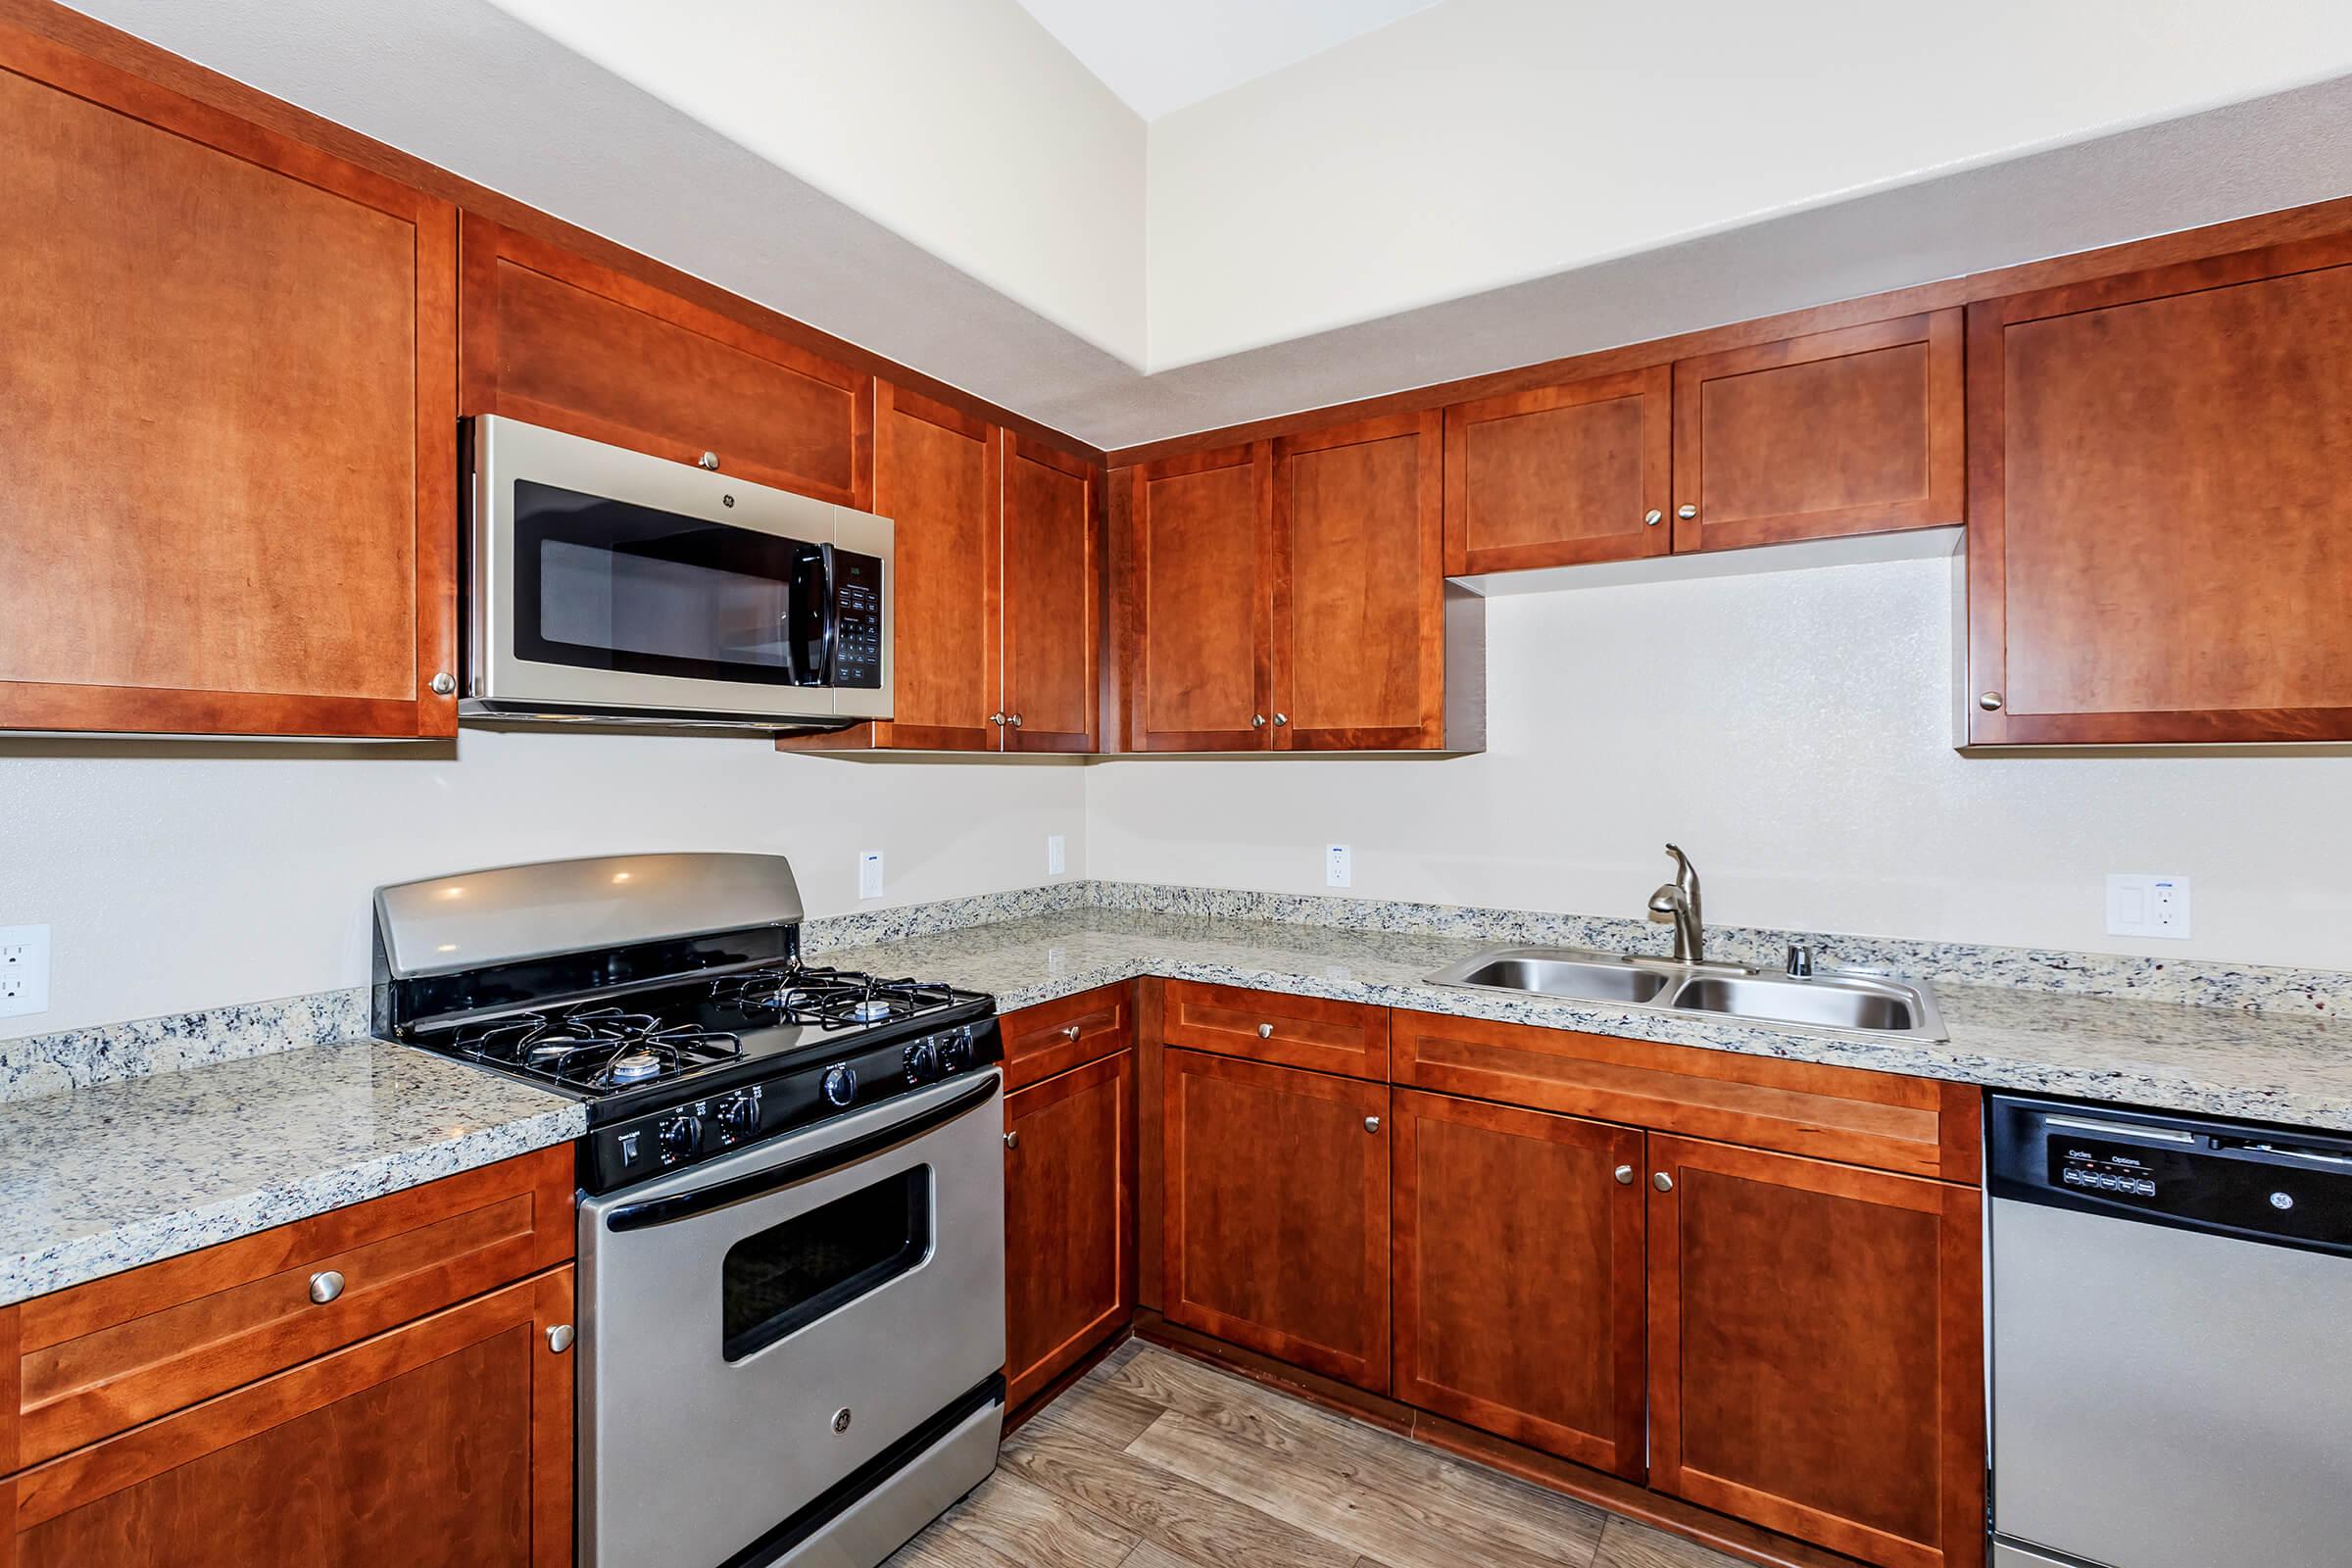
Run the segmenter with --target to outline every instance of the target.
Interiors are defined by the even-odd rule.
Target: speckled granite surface
[[[93,1086],[364,1037],[369,1031],[368,993],[363,987],[272,1001],[231,1005],[150,1019],[99,1025],[0,1042],[0,1103],[85,1089]]]
[[[1937,981],[1935,988],[1950,1040],[1944,1044],[1843,1039],[1787,1028],[1429,985],[1420,977],[1493,944],[1492,939],[1090,907],[941,933],[872,948],[829,951],[827,960],[855,967],[877,965],[991,992],[1006,1011],[1147,973],[1447,1013],[1582,1029],[1630,1038],[1877,1069],[2010,1089],[2352,1131],[2352,1028],[2324,1017]]]
[[[576,1138],[586,1125],[578,1104],[410,1048],[363,1041],[242,1057],[196,1069],[136,1077],[0,1106],[0,1305]]]

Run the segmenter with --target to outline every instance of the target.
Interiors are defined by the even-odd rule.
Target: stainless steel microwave
[[[887,518],[499,416],[479,416],[471,423],[466,676],[461,716],[514,720],[708,725],[783,731],[891,715],[893,704],[893,526]]]

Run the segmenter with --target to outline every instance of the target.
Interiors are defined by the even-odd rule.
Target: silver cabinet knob
[[[716,470],[720,466],[720,460],[714,452],[705,451],[698,461],[699,466],[707,470]]]
[[[1273,721],[1276,726],[1287,726],[1290,722],[1287,714],[1279,711],[1273,715]]]
[[[1686,503],[1678,507],[1676,514],[1679,518],[1685,520],[1694,519],[1698,514],[1698,508],[1693,504]]]
[[[1635,1168],[1629,1164],[1619,1164],[1614,1171],[1614,1179],[1618,1184],[1629,1186],[1635,1182]]]
[[[1653,1187],[1659,1192],[1664,1193],[1673,1192],[1675,1184],[1670,1174],[1660,1171],[1653,1174],[1651,1179]]]
[[[454,694],[457,688],[457,683],[453,675],[446,671],[434,673],[429,683],[430,690],[437,695],[446,696]]]
[[[993,724],[1002,725],[1006,722],[1006,713],[999,711],[989,715],[989,721]]]
[[[334,1301],[344,1293],[346,1283],[344,1275],[337,1271],[328,1270],[314,1274],[309,1283],[309,1297],[314,1303],[324,1304]]]
[[[574,1342],[575,1334],[573,1326],[569,1324],[552,1326],[547,1332],[547,1342],[551,1352],[560,1354],[569,1349]]]
[[[1075,1023],[1064,1027],[1059,1031],[1065,1039],[1074,1042],[1080,1038],[1082,1031],[1081,1025]]]
[[[1017,729],[1022,726],[1022,715],[1016,711],[1007,714],[1004,721],[1010,726]]]
[[[1998,711],[2003,706],[2004,699],[2002,693],[1987,691],[1979,695],[1978,702],[1980,708],[1988,711]]]
[[[1019,1135],[1016,1129],[1004,1134],[1004,1147],[1008,1151],[1018,1150],[1019,1144]]]
[[[1663,518],[1663,513],[1656,509],[1651,509],[1645,513],[1642,519],[1645,526],[1654,527],[1659,525]]]
[[[1274,1033],[1274,1025],[1269,1022],[1261,1022],[1257,1027],[1257,1033],[1260,1039],[1270,1039]]]
[[[1251,728],[1262,728],[1268,723],[1264,714],[1253,714],[1251,721]]]
[[[1364,1120],[1364,1129],[1369,1134],[1376,1134],[1380,1131],[1381,1123],[1381,1118],[1377,1116],[1366,1116]]]

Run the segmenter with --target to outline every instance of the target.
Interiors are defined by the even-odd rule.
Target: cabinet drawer
[[[1039,1082],[1132,1045],[1134,1028],[1134,985],[1124,981],[1003,1015],[1000,1019],[1008,1091]]]
[[[14,1384],[16,1396],[0,1409],[0,1473],[40,1462],[176,1409],[190,1405],[567,1259],[573,1254],[573,1154],[568,1147],[547,1150],[43,1297],[0,1313],[0,1389]],[[327,1274],[340,1275],[341,1287],[323,1303],[313,1298],[331,1289]]]
[[[1972,1183],[1981,1177],[1981,1095],[1974,1087],[1864,1070],[1598,1036],[1558,1029],[1399,1010],[1394,1014],[1396,1084],[1903,1173]]]
[[[1355,1004],[1233,987],[1171,981],[1166,986],[1162,1037],[1165,1044],[1267,1062],[1385,1082],[1389,1074],[1389,1015],[1385,1009]]]

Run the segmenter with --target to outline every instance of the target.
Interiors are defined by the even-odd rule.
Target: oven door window
[[[830,597],[827,551],[817,544],[520,480],[514,482],[514,652],[520,659],[597,670],[779,685],[823,685]]]
[[[932,1240],[932,1167],[923,1165],[886,1178],[738,1242],[726,1252],[722,1267],[722,1349],[726,1361],[738,1361],[918,1266],[929,1253]]]

